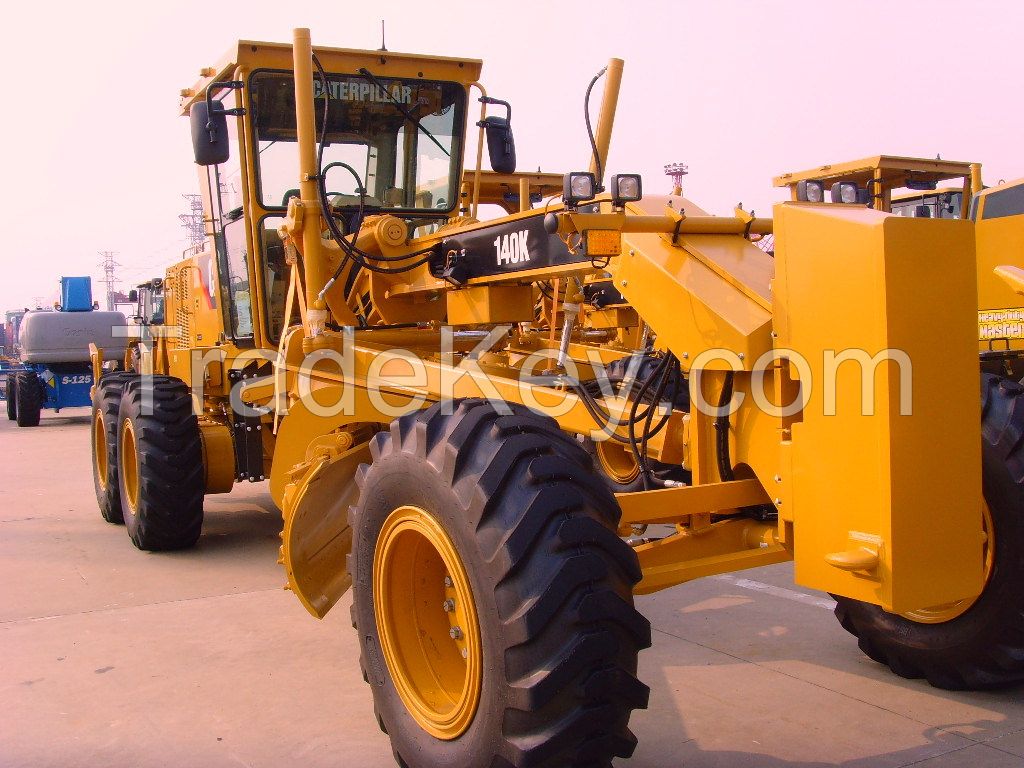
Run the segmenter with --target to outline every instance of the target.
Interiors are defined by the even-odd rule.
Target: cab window
[[[253,341],[253,322],[252,303],[254,294],[249,275],[246,236],[244,218],[226,223],[218,239],[218,253],[221,300],[225,330],[241,346],[251,345]]]
[[[263,218],[260,229],[261,247],[263,251],[263,286],[268,305],[266,335],[271,344],[277,344],[284,329],[292,325],[301,323],[298,300],[293,295],[291,317],[286,322],[285,313],[292,266],[286,263],[285,249],[278,232],[278,226],[285,220],[283,216],[273,215]],[[299,261],[299,273],[301,278],[303,270]]]
[[[427,212],[447,213],[457,205],[461,166],[461,152],[466,94],[461,84],[412,78],[369,78],[359,75],[329,74],[325,82],[318,78],[313,81],[317,134],[321,135],[325,102],[328,111],[322,164],[343,163],[330,168],[324,181],[333,207],[354,210],[362,197],[365,207],[409,212],[415,215]],[[298,158],[293,76],[289,73],[263,71],[252,74],[250,94],[253,124],[256,137],[258,189],[264,207],[284,207],[297,185]]]
[[[982,220],[1020,215],[1024,214],[1024,183],[1016,186],[987,193],[982,211]]]

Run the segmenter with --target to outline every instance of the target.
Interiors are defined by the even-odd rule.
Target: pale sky
[[[282,2],[85,3],[58,0],[18,4],[4,13],[5,32],[0,58],[7,77],[0,140],[4,187],[10,199],[0,262],[0,311],[28,305],[36,295],[52,301],[60,275],[101,274],[98,251],[116,250],[122,289],[165,271],[186,245],[177,215],[186,211],[182,194],[197,191],[187,119],[177,116],[178,90],[194,83],[200,68],[215,63],[236,38],[289,42],[293,26],[310,26],[314,44],[377,49],[381,17],[385,20],[389,50],[483,58],[482,81],[491,95],[510,101],[520,169],[561,172],[588,167],[589,149],[582,117],[583,93],[590,79],[612,56],[625,59],[624,77],[608,166],[609,172],[641,172],[648,193],[666,193],[665,163],[687,162],[686,195],[711,213],[728,214],[737,201],[765,216],[782,194],[769,185],[775,174],[883,153],[983,162],[986,184],[1024,176],[1019,50],[1024,8],[1021,2],[855,2],[719,0],[660,2],[409,2],[320,4],[316,11]]]

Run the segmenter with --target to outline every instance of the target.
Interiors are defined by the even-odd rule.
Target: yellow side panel
[[[1015,293],[1005,281],[994,274],[994,269],[999,266],[1014,266],[1024,268],[1024,215],[1019,215],[990,219],[981,219],[976,224],[976,237],[978,272],[978,311],[1024,308],[1024,297]],[[1013,338],[1009,341],[991,340],[991,349],[1003,349],[1008,346],[1013,349],[1024,349],[1024,339]],[[1008,316],[1005,330],[1010,330],[1009,335],[1017,337],[1021,336],[1019,314],[1014,313]],[[982,332],[980,344],[982,350],[990,349],[990,342],[984,338],[986,334]],[[1000,320],[988,327],[1003,325]],[[997,313],[992,317],[999,318],[1004,317]]]
[[[879,604],[890,611],[906,611],[976,595],[982,586],[980,415],[976,327],[976,279],[973,229],[970,222],[896,217],[863,208],[786,203],[776,207],[777,263],[774,296],[778,345],[799,352],[812,373],[808,401],[801,420],[792,427],[791,477],[783,478],[781,498],[794,519],[796,580],[803,585]],[[888,349],[911,363],[909,368],[882,362],[868,378],[875,388],[862,400],[862,365],[852,360],[830,367],[830,353],[875,355]],[[826,408],[830,380],[835,383],[835,409]],[[838,563],[861,570],[843,570],[825,559]],[[877,552],[877,566],[864,555]]]
[[[744,284],[728,279],[708,265],[723,262],[734,265],[743,264],[747,273],[763,272],[772,258],[738,235],[695,236],[681,239],[682,246],[673,246],[658,234],[631,233],[623,235],[622,255],[611,260],[609,267],[615,286],[657,334],[659,344],[671,350],[687,367],[702,351],[723,349],[742,356],[747,367],[771,347],[770,329],[771,319],[766,296],[762,307],[744,291],[758,295],[758,291]],[[704,366],[710,369],[724,369],[729,365],[719,358]],[[768,282],[766,276],[759,290],[767,293]]]
[[[499,323],[514,323],[534,319],[534,306],[533,289],[530,285],[514,286],[472,286],[446,292],[448,320],[451,325],[469,325]]]

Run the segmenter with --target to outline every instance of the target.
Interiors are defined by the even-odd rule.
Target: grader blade
[[[369,449],[363,444],[334,458],[324,456],[314,461],[305,473],[287,486],[284,495],[284,528],[282,534],[281,560],[286,569],[289,587],[313,616],[321,619],[345,593],[352,584],[346,565],[346,558],[352,548],[352,532],[347,510],[358,498],[358,488],[353,481],[358,465],[369,461]]]

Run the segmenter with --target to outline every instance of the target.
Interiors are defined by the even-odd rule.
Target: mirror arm
[[[205,96],[207,107],[207,114],[212,116],[215,112],[213,98],[214,94],[220,90],[235,89],[240,89],[244,87],[244,82],[239,80],[232,80],[230,81],[216,81],[210,84],[207,88]],[[245,114],[245,110],[242,106],[227,110],[219,110],[220,113],[227,115],[240,116]],[[210,120],[206,127],[210,134],[210,141],[216,141],[216,133]]]
[[[511,106],[509,102],[495,98],[486,96],[479,97],[479,102],[484,104],[504,106],[507,110],[506,119],[510,126],[511,123]],[[477,123],[478,127],[484,123],[482,121]]]

